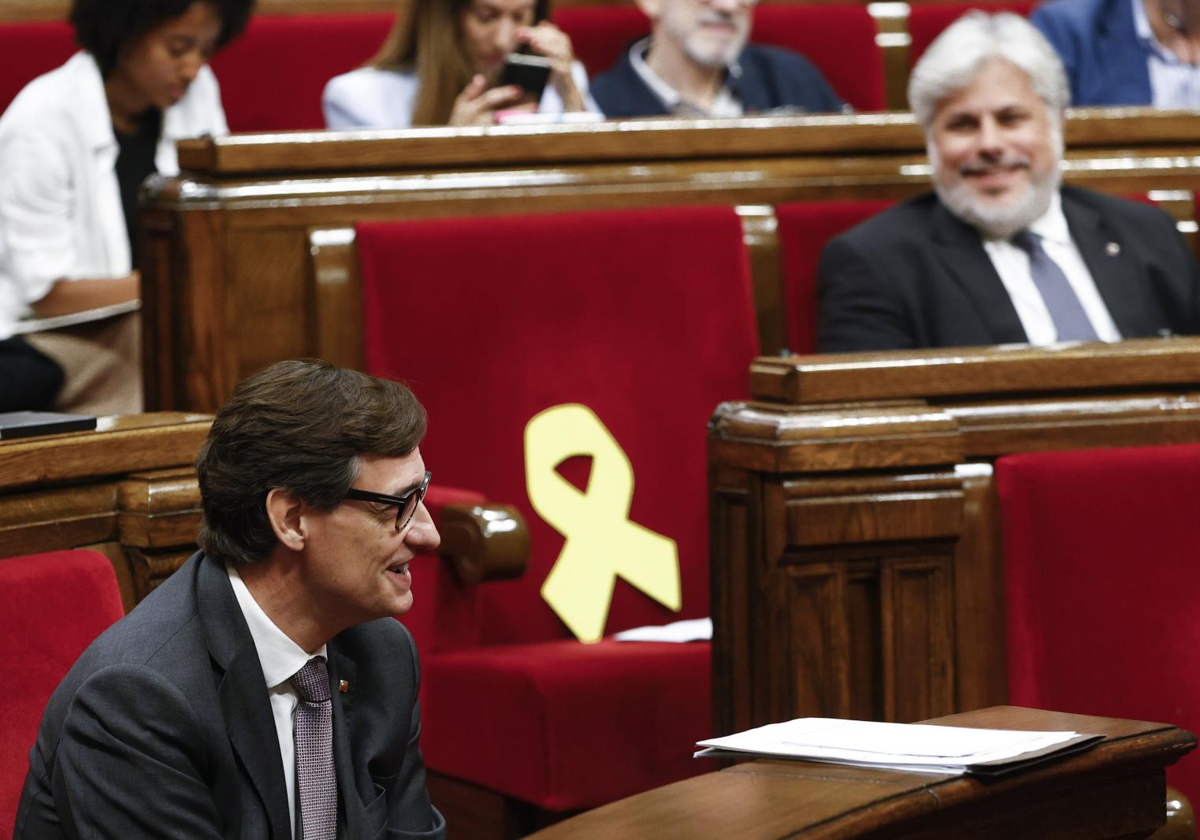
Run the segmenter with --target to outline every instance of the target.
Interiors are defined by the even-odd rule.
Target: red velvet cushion
[[[365,344],[368,370],[407,379],[429,411],[429,432],[421,450],[439,483],[476,488],[489,499],[517,504],[528,521],[533,547],[529,570],[521,580],[489,584],[482,598],[481,635],[490,644],[536,641],[568,637],[566,630],[538,591],[563,545],[563,537],[536,515],[526,496],[523,430],[533,415],[556,405],[578,402],[590,406],[628,454],[634,473],[631,520],[678,542],[682,583],[682,614],[673,613],[618,580],[606,632],[708,614],[706,422],[719,401],[746,395],[749,363],[757,352],[749,278],[739,219],[730,207],[678,207],[665,209],[359,224],[358,241],[365,309]]]
[[[1200,730],[1200,671],[1193,663],[1200,646],[1200,517],[1196,516],[1200,489],[1200,445],[1172,446],[1031,454],[1002,458],[995,467],[1002,516],[1006,567],[1009,690],[1011,703],[1069,712],[1168,722],[1195,731]],[[1194,802],[1200,800],[1200,760],[1192,754],[1167,771],[1169,780]]]
[[[66,22],[50,21],[0,23],[0,114],[4,111],[22,88],[35,78],[60,66],[79,48],[75,43],[73,30]]]
[[[910,62],[913,67],[924,52],[942,31],[969,10],[978,9],[990,13],[1009,11],[1027,17],[1038,3],[1035,2],[983,2],[979,3],[911,3],[908,29],[911,37]]]
[[[325,127],[320,98],[325,84],[333,77],[362,65],[377,52],[392,27],[394,15],[386,13],[254,16],[243,36],[214,57],[211,65],[219,80],[228,123],[232,132],[320,129]]]
[[[123,607],[112,566],[104,556],[92,551],[64,551],[0,560],[0,673],[5,674],[9,685],[0,695],[0,835],[6,836],[15,822],[17,805],[29,763],[29,757],[48,698],[85,648],[108,626],[123,616]]]
[[[755,9],[751,42],[783,47],[803,54],[819,69],[838,94],[858,111],[881,110],[885,108],[884,74],[882,55],[875,43],[876,27],[864,4],[828,4],[779,3],[762,5]]]
[[[486,648],[427,657],[423,661],[424,684],[422,749],[429,767],[556,811],[590,807],[715,769],[710,762],[691,758],[696,740],[711,736],[709,644],[620,643],[607,639],[590,646],[564,642]]]
[[[778,205],[776,209],[784,286],[785,312],[789,350],[803,354],[815,352],[817,311],[817,272],[821,252],[829,240],[892,205],[891,201],[873,200],[869,201],[840,201],[800,202]]]
[[[634,41],[649,34],[651,27],[649,19],[634,5],[622,6],[573,6],[556,9],[553,14],[554,23],[570,37],[575,55],[586,67],[589,77],[593,77],[609,69],[617,63],[622,52]]]

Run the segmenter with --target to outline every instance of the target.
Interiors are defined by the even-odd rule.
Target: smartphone
[[[536,102],[540,101],[551,72],[551,65],[548,60],[540,56],[517,53],[513,53],[506,58],[496,86],[517,85],[523,89],[529,98]]]

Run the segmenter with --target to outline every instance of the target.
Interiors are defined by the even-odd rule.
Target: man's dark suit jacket
[[[1068,76],[1071,90],[1071,104],[1075,106],[1124,105],[1151,105],[1153,100],[1148,63],[1149,53],[1138,40],[1131,0],[1054,0],[1037,7],[1029,21],[1041,31],[1058,52]]]
[[[818,278],[819,300],[818,351],[836,352],[1020,343],[1028,340],[1011,300],[974,229],[951,214],[931,192],[889,210],[832,240],[822,252]],[[1126,338],[1200,333],[1200,267],[1169,216],[1158,208],[1076,188],[1061,189],[1062,207],[1072,236],[1120,333]]]
[[[781,48],[748,44],[737,58],[741,68],[740,78],[731,81],[731,87],[742,102],[745,113],[750,114],[782,109],[817,112],[842,112],[844,104],[817,69],[803,56]],[[664,116],[669,115],[661,101],[645,83],[634,68],[627,48],[615,66],[591,81],[590,90],[601,111],[610,118]]]
[[[283,769],[273,716],[257,652],[222,564],[197,554],[130,614],[99,637],[81,657],[52,696],[41,725],[18,811],[14,840],[50,838],[288,838],[292,836]],[[339,838],[443,838],[445,822],[429,802],[419,747],[418,663],[410,634],[389,617],[350,628],[328,642],[328,669],[332,688],[334,753],[339,791]],[[348,692],[338,691],[340,679],[348,681]]]

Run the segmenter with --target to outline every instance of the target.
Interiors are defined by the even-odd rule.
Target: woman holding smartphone
[[[245,29],[253,0],[74,0],[69,17],[82,50],[60,67],[28,83],[0,118],[0,337],[11,347],[26,333],[24,346],[57,363],[66,376],[54,407],[94,414],[137,413],[142,407],[138,302],[141,282],[137,264],[137,192],[142,181],[152,173],[176,174],[176,139],[228,132],[217,83],[207,64],[213,53]]]
[[[521,110],[554,113],[598,110],[588,94],[586,72],[574,57],[568,36],[548,21],[549,0],[415,0],[401,5],[396,24],[379,53],[364,67],[332,79],[324,90],[323,105],[327,126],[334,129],[361,128],[385,129],[427,125],[493,125],[498,111]],[[540,101],[532,102],[522,87],[506,84],[495,86],[507,57],[518,50],[547,59],[552,70]]]

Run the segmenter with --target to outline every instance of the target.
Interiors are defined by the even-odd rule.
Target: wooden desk
[[[209,429],[211,416],[177,413],[160,413],[100,419],[97,431],[0,441],[0,543],[6,556],[88,546],[105,553],[114,564],[126,611],[130,609],[194,552],[195,537],[201,514],[199,492],[194,470],[195,456]]]
[[[715,732],[721,734],[800,715],[910,721],[1007,702],[1003,558],[992,467],[995,458],[1015,452],[1200,441],[1200,339],[1149,339],[1110,345],[1067,345],[1046,349],[1013,347],[760,359],[751,368],[751,390],[758,402],[723,404],[713,418],[709,440]]]
[[[975,840],[1023,838],[1145,838],[1164,823],[1165,768],[1197,745],[1195,736],[1171,725],[1072,715],[1013,707],[997,707],[928,721],[939,725],[1042,730],[1062,729],[1105,734],[1107,738],[1091,750],[999,780],[851,768],[806,762],[754,761],[664,787],[593,810],[532,835],[540,840],[666,838],[739,838],[743,840],[885,838],[971,838]]]
[[[285,357],[320,356],[351,364],[362,356],[359,289],[354,271],[322,269],[311,256],[334,243],[350,244],[357,221],[714,203],[739,206],[751,255],[764,352],[775,352],[786,343],[774,206],[782,202],[839,198],[902,198],[930,189],[921,131],[907,113],[866,115],[695,121],[631,121],[595,125],[410,130],[393,132],[251,135],[183,142],[179,149],[185,177],[155,180],[143,211],[143,309],[147,405],[157,409],[216,410],[242,376]],[[1074,113],[1065,126],[1070,152],[1064,167],[1067,181],[1117,193],[1194,189],[1200,185],[1200,122],[1195,115],[1109,110]]]

